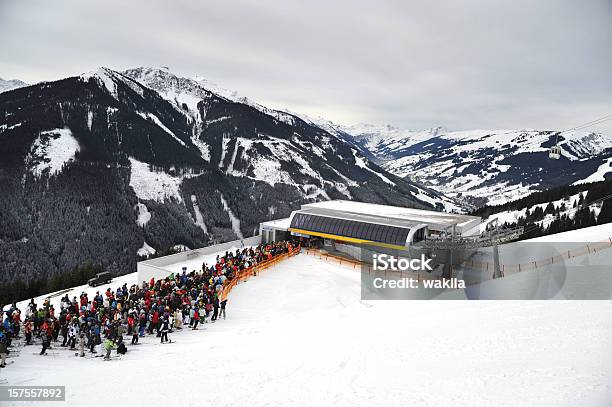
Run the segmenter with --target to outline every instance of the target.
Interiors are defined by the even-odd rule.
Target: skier
[[[135,321],[135,320],[132,314],[130,313],[127,320],[128,325],[128,329],[127,334],[130,335],[131,335],[134,329]]]
[[[79,336],[79,355],[80,357],[84,357],[85,355],[85,346],[86,336],[84,330],[85,329],[81,329]]]
[[[227,298],[225,298],[220,302],[221,315],[225,321],[226,318],[226,310]]]
[[[92,325],[89,331],[89,340],[88,344],[90,351],[90,353],[97,353],[95,349],[95,346],[101,344],[100,332],[100,328],[98,324],[94,325]]]
[[[174,316],[174,325],[176,329],[182,329],[182,314],[179,308],[178,307],[175,311]]]
[[[46,334],[48,333],[44,332],[42,334],[42,349],[40,353],[40,355],[46,355],[46,350],[51,346],[51,342],[52,336]]]
[[[168,336],[169,328],[169,323],[168,318],[164,318],[163,323],[162,321],[161,336],[161,343],[168,342],[169,342]]]
[[[113,339],[108,339],[105,341],[103,346],[106,351],[106,355],[104,357],[105,360],[109,360],[110,358],[111,352],[114,347],[115,347],[115,343]]]
[[[69,328],[68,331],[68,345],[71,351],[75,349],[76,342],[76,338],[79,331],[78,324],[76,317],[73,317],[72,323]]]
[[[4,368],[6,365],[6,357],[8,352],[7,345],[7,338],[5,334],[1,328],[0,329],[0,368]]]
[[[194,307],[193,312],[193,326],[192,330],[197,330],[197,326],[199,322],[200,318],[199,315],[198,308]]]
[[[69,330],[68,321],[66,321],[62,316],[62,319],[63,323],[61,324],[60,331],[63,338],[62,344],[59,346],[63,347],[66,347],[67,345],[69,334]]]
[[[189,327],[192,328],[193,328],[194,317],[195,311],[195,307],[191,307],[190,311],[188,315],[189,323]]]
[[[117,353],[120,354],[125,355],[123,354],[127,353],[127,349],[124,342],[123,341],[123,340],[120,336],[119,341],[117,347]]]
[[[31,344],[32,334],[32,321],[29,319],[27,319],[24,324],[24,329],[26,341],[25,345],[29,345]]]
[[[139,333],[138,330],[134,329],[133,329],[132,333],[132,337],[131,344],[133,345],[138,344],[139,337]]]
[[[211,320],[213,322],[215,322],[218,316],[219,308],[219,300],[216,294],[215,294],[212,302],[214,309],[213,314]]]
[[[145,331],[147,322],[147,318],[144,310],[141,310],[139,316],[139,337],[144,337],[145,335]]]
[[[39,355],[45,355],[47,350],[51,345],[51,341],[53,337],[53,322],[51,318],[50,318],[41,325],[42,344],[42,349]]]

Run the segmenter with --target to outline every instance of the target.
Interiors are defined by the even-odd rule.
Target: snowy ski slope
[[[79,359],[70,351],[56,350],[45,357],[32,355],[40,346],[22,351],[16,362],[0,373],[13,385],[66,385],[67,405],[92,406],[113,400],[121,405],[140,406],[160,405],[171,406],[269,406],[284,405],[313,406],[464,406],[607,406],[612,397],[612,304],[608,301],[528,301],[464,302],[446,301],[384,301],[364,302],[360,300],[360,276],[358,271],[302,254],[290,259],[235,288],[229,299],[227,320],[204,325],[202,330],[173,333],[169,336],[177,343],[160,345],[155,337],[143,338],[141,346],[131,347],[123,359],[107,362],[97,359]],[[112,283],[121,283],[126,276]]]

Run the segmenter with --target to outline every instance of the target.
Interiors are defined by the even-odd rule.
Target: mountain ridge
[[[0,254],[7,261],[0,265],[0,278],[25,280],[69,271],[89,263],[102,267],[116,275],[135,270],[136,254],[183,245],[193,248],[255,234],[259,222],[286,216],[301,204],[326,199],[350,199],[429,209],[437,208],[460,209],[454,201],[389,173],[363,156],[358,149],[326,131],[291,114],[257,108],[202,89],[201,84],[166,77],[155,91],[149,78],[143,83],[124,73],[104,68],[81,75],[24,87],[0,94],[0,187],[7,192],[0,197]]]
[[[5,92],[27,86],[30,86],[27,83],[17,79],[4,80],[3,78],[0,78],[0,93]]]
[[[373,132],[359,133],[353,137],[382,167],[398,176],[408,178],[432,189],[476,206],[487,204],[494,205],[521,198],[531,193],[549,188],[572,183],[604,180],[612,170],[610,166],[612,155],[612,139],[600,133],[585,131],[564,132],[532,129],[516,130],[509,129],[495,130],[469,130],[449,132],[442,127],[420,131],[396,132],[390,135]],[[557,160],[548,159],[548,150],[557,143],[562,149],[561,158]],[[375,127],[361,127],[367,130]]]

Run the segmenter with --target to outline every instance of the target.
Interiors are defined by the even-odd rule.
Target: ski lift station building
[[[251,237],[138,262],[137,267],[139,281],[148,281],[151,277],[164,278],[174,272],[178,272],[185,268],[189,270],[198,269],[214,253],[286,239],[292,235],[306,237],[321,238],[325,246],[329,249],[341,252],[358,259],[361,254],[361,248],[365,246],[375,246],[377,251],[391,250],[395,252],[405,251],[413,244],[429,237],[454,231],[458,235],[467,235],[470,230],[477,230],[481,221],[479,217],[383,205],[340,200],[303,204],[300,209],[293,211],[288,218],[264,222],[260,224],[259,234]]]
[[[301,205],[300,209],[292,212],[289,218],[260,223],[260,235],[263,242],[279,241],[291,235],[309,237],[318,237],[324,239],[326,246],[355,246],[368,245],[397,250],[406,250],[413,244],[433,236],[445,233],[454,233],[458,235],[466,235],[473,230],[477,231],[481,221],[480,217],[376,204],[339,200],[335,200]]]

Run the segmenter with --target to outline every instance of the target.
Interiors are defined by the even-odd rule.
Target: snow
[[[363,140],[366,148],[371,151],[379,149],[393,149],[400,148],[420,142],[436,136],[444,130],[440,127],[417,131],[400,129],[391,125],[377,125],[362,123],[351,125],[339,125],[320,118],[308,120],[334,134],[341,132],[347,133],[359,140]]]
[[[336,190],[342,194],[350,200],[353,199],[353,198],[346,184],[336,182],[335,184],[334,182],[334,188],[335,186]]]
[[[549,147],[544,147],[556,133],[552,131],[527,130],[487,129],[448,132],[439,129],[426,136],[413,138],[406,136],[401,136],[386,138],[376,135],[366,139],[375,141],[366,143],[372,153],[385,162],[381,165],[388,171],[400,177],[408,177],[427,186],[435,187],[437,191],[458,199],[462,196],[467,196],[485,199],[488,205],[498,205],[513,200],[519,199],[539,189],[537,183],[525,184],[520,178],[510,183],[500,180],[500,175],[509,171],[511,166],[500,162],[524,153],[547,153]],[[562,133],[564,140],[559,142],[564,157],[571,161],[575,161],[593,157],[612,147],[612,139],[601,134],[584,131]],[[601,166],[597,173],[592,175],[589,180],[601,180],[605,172],[610,171],[610,167]],[[417,152],[407,152],[409,147],[429,139],[432,140],[416,148]],[[440,158],[427,163],[426,171],[418,165],[435,155]],[[470,164],[484,167],[478,174],[468,169]],[[445,155],[439,155],[441,147]],[[433,147],[435,142],[438,148]]]
[[[156,91],[173,105],[177,111],[186,116],[189,121],[193,124],[193,128],[191,140],[196,147],[200,150],[202,158],[210,163],[210,146],[199,138],[203,125],[203,115],[205,116],[204,104],[199,106],[200,102],[208,97],[208,91],[200,86],[197,82],[191,79],[178,77],[168,72],[168,69],[148,68],[136,68],[124,71],[124,74]],[[186,106],[187,110],[183,107]]]
[[[27,160],[31,162],[36,162],[31,170],[34,175],[40,177],[42,173],[48,171],[50,175],[55,175],[60,173],[64,165],[74,159],[75,155],[79,150],[79,144],[68,127],[41,132],[39,136],[34,142]]]
[[[196,137],[194,137],[191,139],[193,143],[199,150],[201,154],[201,156],[205,161],[210,162],[211,158],[210,150],[210,146],[205,142]]]
[[[186,146],[185,142],[176,136],[169,128],[165,126],[157,116],[151,113],[147,112],[137,112],[137,114],[146,120],[148,120],[152,121],[159,127],[163,130],[183,146],[187,147]]]
[[[287,230],[290,228],[290,218],[282,218],[284,219],[270,220],[272,221],[262,222],[261,225],[264,228],[271,228]]]
[[[187,246],[182,244],[178,244],[171,247],[175,250],[181,252],[192,250]]]
[[[543,211],[551,202],[556,209],[560,208],[562,204],[565,204],[566,210],[561,214],[567,214],[569,218],[573,218],[575,214],[574,205],[578,204],[580,196],[586,197],[588,191],[583,191],[582,193],[578,193],[566,198],[562,198],[554,201],[533,205],[528,208],[525,208],[518,210],[505,211],[493,214],[486,219],[480,226],[481,232],[485,231],[487,223],[489,223],[496,219],[498,220],[499,225],[515,223],[517,222],[520,217],[525,217],[527,209],[532,213],[539,206]],[[546,214],[542,220],[535,223],[548,225],[550,221],[556,217],[556,215]]]
[[[139,250],[138,248],[137,255],[142,256],[144,256],[157,253],[156,252],[156,250],[152,247],[145,241],[140,249]]]
[[[219,168],[222,169],[224,160],[226,155],[226,153],[227,145],[230,139],[228,135],[224,134],[223,134],[222,138],[221,149],[221,156],[218,165]]]
[[[223,116],[215,119],[209,120],[206,121],[206,125],[208,125],[216,123],[227,120],[231,119],[231,116]]]
[[[93,119],[93,111],[89,110],[87,114],[87,125],[89,130],[91,131],[92,127]]]
[[[600,166],[598,168],[595,172],[586,178],[582,180],[576,181],[573,185],[588,183],[592,182],[605,181],[605,175],[612,171],[612,158],[607,158],[605,162]]]
[[[433,197],[427,193],[423,190],[417,187],[417,194],[414,195],[417,199],[430,204],[435,207],[438,204],[442,204],[445,212],[463,212],[463,208],[459,206],[448,198],[444,196],[438,197]]]
[[[268,158],[268,157],[259,156],[251,160],[254,178],[268,183],[273,186],[279,183],[294,184],[293,179],[287,171],[281,170],[281,165],[279,161]]]
[[[389,185],[395,186],[395,183],[393,182],[383,175],[373,170],[368,167],[365,161],[362,157],[358,156],[356,150],[352,150],[354,156],[355,162],[355,164],[359,167],[364,169],[376,175]]]
[[[319,173],[313,170],[306,159],[292,146],[290,141],[260,134],[261,139],[249,139],[241,137],[236,137],[234,147],[231,153],[230,161],[225,170],[226,174],[241,177],[246,177],[265,182],[273,186],[278,183],[284,183],[292,185],[298,185],[287,171],[281,169],[281,162],[290,161],[298,165],[301,173],[313,178],[318,179],[321,183],[325,182]],[[239,171],[233,168],[240,148],[244,148],[240,159],[250,161],[250,166]],[[229,139],[223,138],[222,143],[221,160],[219,164],[220,169],[223,165],[223,161],[228,153],[227,148]],[[271,152],[271,156],[262,156],[255,152],[253,148],[256,144],[258,146],[263,145]]]
[[[139,161],[130,156],[131,169],[130,184],[139,199],[145,200],[154,200],[163,202],[170,197],[177,199],[178,201],[182,201],[179,189],[182,181],[180,177],[173,176],[164,172],[151,170],[149,164]]]
[[[191,195],[191,197],[190,197],[194,211],[195,215],[195,224],[201,228],[204,232],[204,233],[208,233],[207,227],[204,221],[202,213],[201,213],[197,202],[197,198],[195,195]]]
[[[15,79],[9,80],[5,80],[1,78],[0,79],[0,93],[5,92],[19,88],[23,87],[28,86],[28,84],[22,81]]]
[[[320,197],[324,199],[325,200],[329,200],[331,199],[327,193],[322,189],[318,186],[313,184],[305,184],[301,186],[304,190],[304,199],[308,200],[311,199],[316,199]]]
[[[234,214],[228,204],[223,194],[219,193],[220,194],[220,198],[224,209],[227,213],[230,219],[232,229],[236,235],[239,239],[243,239],[244,237],[241,231],[240,226],[240,221]]]
[[[12,130],[21,126],[23,124],[21,123],[16,123],[16,124],[9,126],[5,124],[1,125],[0,126],[0,134],[1,134],[8,130]]]
[[[566,242],[570,243],[583,242],[597,242],[608,241],[612,236],[612,223],[605,223],[607,224],[598,225],[581,229],[544,236],[526,240],[524,241],[535,242]]]
[[[86,82],[93,78],[109,92],[114,98],[118,97],[116,80],[115,77],[116,73],[108,68],[101,67],[94,72],[85,73],[80,75],[80,79]]]
[[[48,357],[40,357],[24,351],[2,374],[10,384],[47,385],[66,385],[67,405],[98,406],[111,398],[127,405],[199,406],[203,405],[250,406],[254,407],[278,405],[307,406],[502,406],[605,406],[612,398],[612,329],[610,323],[612,308],[609,301],[374,301],[360,301],[360,272],[303,254],[290,259],[236,287],[229,296],[227,320],[205,325],[198,331],[187,330],[170,334],[173,344],[161,345],[155,336],[143,338],[139,347],[128,346],[128,353],[120,360],[109,362],[76,358],[71,352],[56,350]],[[113,288],[125,282],[134,284],[135,274],[113,280]],[[104,384],[104,388],[92,388],[92,381]],[[91,293],[106,288],[83,288]],[[78,288],[68,295],[78,295],[82,289]]]
[[[138,211],[137,224],[142,227],[146,225],[150,220],[151,218],[151,214],[148,210],[148,208],[144,204],[139,202],[135,207]]]

